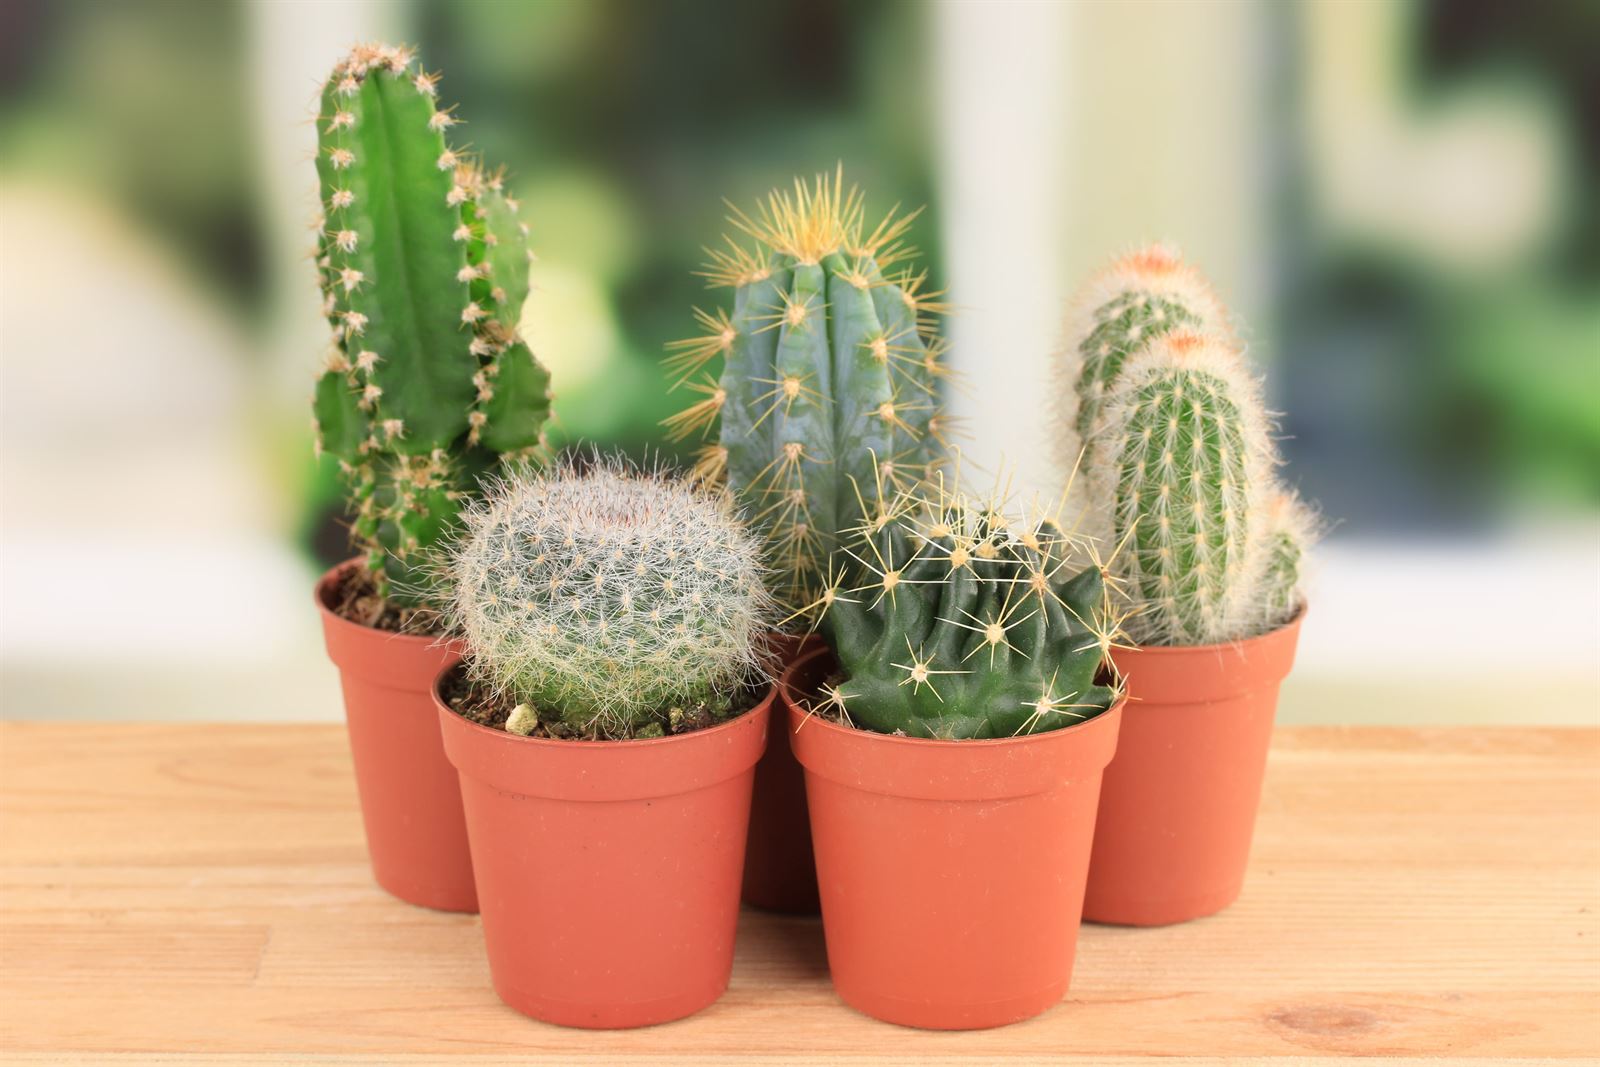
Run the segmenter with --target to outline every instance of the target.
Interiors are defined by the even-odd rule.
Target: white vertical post
[[[1043,393],[1058,316],[1063,270],[1061,238],[1071,194],[1066,185],[1063,131],[1070,95],[1063,57],[1072,5],[1008,0],[980,3],[948,0],[934,6],[939,127],[939,183],[948,285],[957,310],[948,322],[954,365],[965,381],[950,392],[949,410],[965,422],[971,438],[963,443],[963,469],[977,472],[977,485],[1002,466],[1015,473],[1019,486],[1050,490],[1052,479]]]

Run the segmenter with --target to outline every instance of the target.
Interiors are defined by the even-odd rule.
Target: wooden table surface
[[[0,1058],[7,1063],[211,1064],[507,1062],[706,1065],[742,1063],[883,1064],[1130,1062],[1161,1056],[1183,1063],[1326,1062],[1354,1053],[1471,1063],[1600,1058],[1600,730],[1282,728],[1275,740],[1249,882],[1239,903],[1220,916],[1159,930],[1084,927],[1069,997],[1039,1019],[985,1033],[928,1033],[878,1023],[846,1008],[831,991],[819,923],[745,913],[730,990],[716,1006],[688,1020],[635,1032],[582,1032],[538,1024],[501,1005],[490,988],[477,919],[407,907],[379,891],[368,876],[345,736],[338,726],[3,724],[0,732]]]

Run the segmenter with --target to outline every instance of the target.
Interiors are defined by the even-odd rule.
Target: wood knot
[[[1338,1004],[1306,1004],[1279,1008],[1270,1012],[1265,1020],[1272,1029],[1285,1039],[1307,1046],[1334,1050],[1345,1046],[1345,1042],[1366,1036],[1381,1027],[1383,1020],[1379,1014],[1368,1009]]]

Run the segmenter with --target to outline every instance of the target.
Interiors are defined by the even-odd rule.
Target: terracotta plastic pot
[[[754,767],[765,745],[772,692],[751,712],[716,727],[675,736],[637,741],[577,741],[521,737],[472,723],[437,700],[437,712],[447,754],[459,771],[492,980],[499,997],[512,1007],[539,1020],[575,1027],[624,1029],[685,1017],[716,1001],[730,977]]]
[[[820,910],[803,771],[793,755],[788,738],[787,694],[779,687],[779,706],[769,718],[767,747],[755,771],[742,894],[745,904],[780,913],[815,916]],[[827,649],[819,637],[776,635],[773,641],[784,671],[802,655]]]
[[[1069,985],[1102,770],[1115,751],[1121,704],[1076,726],[1029,736],[991,740],[937,741],[884,735],[845,727],[791,708],[792,744],[806,774],[828,958],[835,988],[849,1005],[881,1020],[929,1029],[972,1029],[1004,1025],[1034,1016],[1060,1001]],[[790,677],[797,693],[809,690],[828,660],[820,657],[798,662]]]
[[[1231,904],[1241,892],[1255,823],[1280,684],[1292,666],[1304,610],[1292,622],[1272,633],[1232,644],[1113,652],[1113,661],[1128,681],[1129,697],[1116,758],[1106,771],[1083,912],[1085,920],[1143,926],[1175,923],[1215,913]]]
[[[409,903],[447,911],[476,912],[477,906],[468,842],[456,774],[443,752],[431,690],[440,669],[460,657],[459,646],[423,636],[397,634],[360,625],[336,615],[332,609],[340,582],[360,561],[350,560],[326,572],[316,585],[316,601],[321,615],[328,654],[340,672],[351,751],[374,880],[386,891]]]

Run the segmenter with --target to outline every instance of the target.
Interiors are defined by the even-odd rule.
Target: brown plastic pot
[[[1083,913],[1088,921],[1139,926],[1166,925],[1212,914],[1232,904],[1242,889],[1258,807],[1280,685],[1291,669],[1304,610],[1287,625],[1269,634],[1231,644],[1113,651],[1113,660],[1128,682],[1129,698],[1117,754],[1105,773]]]
[[[787,730],[789,698],[780,685],[777,709],[769,717],[767,746],[755,772],[742,892],[743,902],[761,909],[786,914],[816,916],[820,910],[803,771],[791,750]],[[773,635],[773,645],[782,673],[801,656],[826,647],[818,636]]]
[[[828,958],[836,991],[851,1007],[885,1021],[931,1029],[976,1029],[1008,1024],[1039,1014],[1061,1000],[1069,985],[1102,770],[1115,751],[1121,704],[1068,729],[1006,739],[943,741],[890,736],[846,727],[792,708],[790,715],[795,753],[805,769]],[[789,678],[797,693],[810,690],[829,660],[817,657],[798,662]]]
[[[751,711],[717,727],[663,738],[627,741],[579,741],[521,737],[470,722],[444,705],[434,690],[446,753],[459,771],[492,980],[500,999],[528,1016],[567,1026],[608,1029],[644,1026],[688,1016],[716,1001],[730,977],[754,767],[766,742],[772,691]]]
[[[384,890],[409,903],[446,911],[475,912],[478,906],[456,773],[444,755],[430,689],[442,668],[460,657],[459,645],[424,636],[398,634],[360,625],[339,616],[331,609],[341,580],[361,561],[352,559],[326,572],[315,587],[316,601],[321,615],[328,654],[340,672],[349,738],[370,860],[375,880]]]

